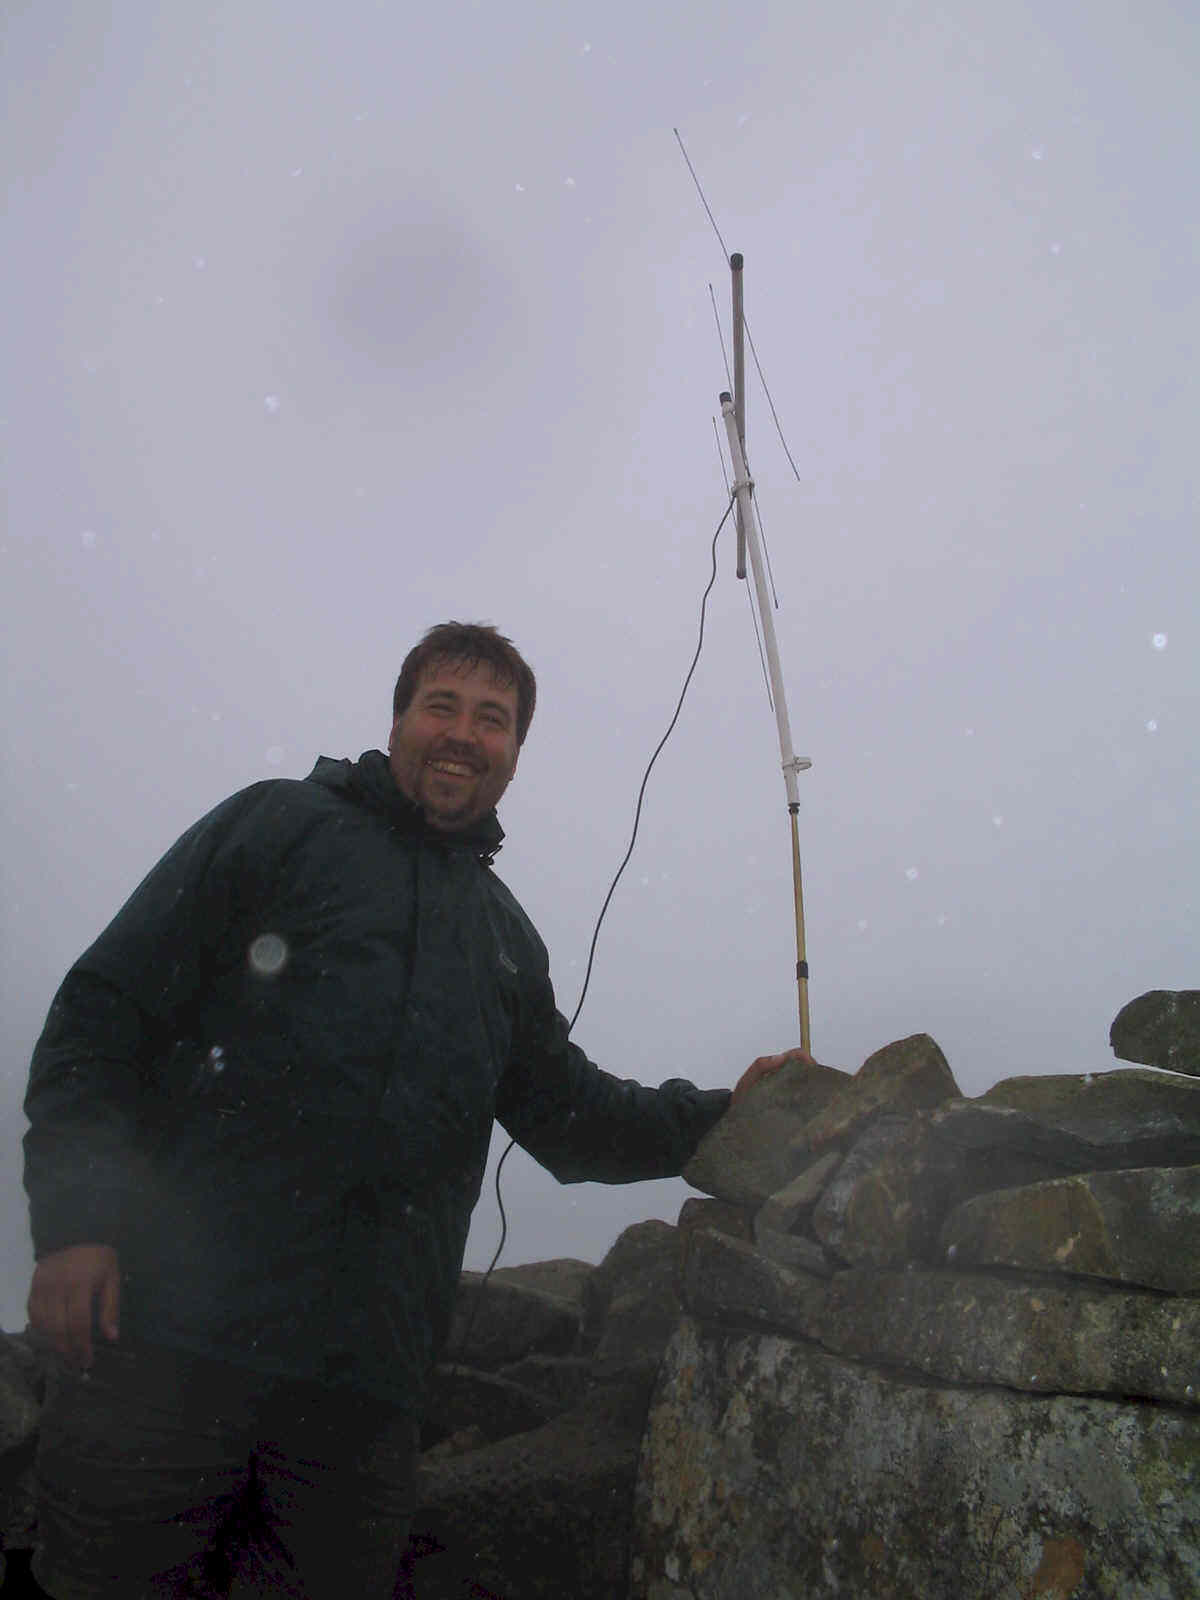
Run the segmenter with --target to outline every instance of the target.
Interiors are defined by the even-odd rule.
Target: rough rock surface
[[[1121,1059],[1200,1076],[1200,990],[1174,991],[1157,990],[1146,993],[1131,1001],[1118,1014],[1111,1025],[1110,1042],[1114,1053]]]
[[[1197,1285],[1200,1083],[1177,1075],[1121,1070],[1097,1075],[1011,1078],[975,1101],[952,1097],[922,1108],[881,1093],[871,1116],[836,1122],[836,1098],[815,1115],[806,1142],[837,1157],[802,1169],[756,1209],[752,1243],[710,1228],[687,1236],[680,1283],[687,1313],[665,1355],[639,1467],[631,1593],[635,1600],[815,1600],[844,1595],[910,1600],[1200,1600],[1200,1292]],[[789,1126],[775,1136],[793,1152],[806,1138]]]
[[[632,1600],[813,1600],[824,1596],[887,1597],[893,1600],[1022,1600],[1029,1597],[1107,1596],[1117,1600],[1183,1600],[1200,1592],[1200,1414],[1165,1407],[919,1383],[770,1334],[717,1330],[687,1320],[672,1341],[648,1420],[637,1493]]]
[[[433,1387],[411,1549],[417,1598],[572,1596],[572,1600],[906,1600],[1200,1600],[1200,1218],[1200,1079],[1146,1070],[1010,1079],[975,1100],[960,1099],[934,1041],[920,1034],[874,1054],[857,1075],[794,1063],[750,1093],[707,1140],[692,1171],[717,1198],[688,1200],[676,1228],[654,1221],[626,1230],[599,1268],[567,1259],[463,1277],[451,1341]],[[41,1394],[36,1356],[22,1339],[0,1338],[0,1533],[15,1572],[32,1535],[27,1475]]]
[[[1184,1294],[1200,1295],[1200,1166],[1177,1168],[1146,1168],[1085,1174],[978,1196],[954,1210],[943,1225],[940,1243],[947,1259],[960,1268],[969,1264],[1065,1272]]]
[[[696,1189],[737,1206],[757,1209],[814,1159],[804,1139],[809,1121],[828,1105],[851,1079],[850,1075],[832,1067],[792,1061],[760,1083],[755,1092],[730,1110],[702,1141],[682,1176]],[[799,1140],[798,1150],[791,1149],[791,1140]]]

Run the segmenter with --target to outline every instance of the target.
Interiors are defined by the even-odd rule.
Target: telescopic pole
[[[744,325],[742,276],[743,256],[735,252],[730,258],[732,291],[733,396],[738,437],[745,457],[746,420],[744,368]],[[736,509],[736,577],[743,581],[746,577],[746,549],[744,521],[740,505]]]
[[[747,553],[755,587],[776,721],[790,817],[797,956],[796,972],[802,1049],[811,1053],[808,982],[798,827],[799,800],[797,773],[812,766],[811,760],[794,754],[759,532],[741,440],[738,435],[736,410],[731,394],[722,391],[720,400],[734,471],[733,489],[746,538]],[[740,269],[741,257],[734,257]]]

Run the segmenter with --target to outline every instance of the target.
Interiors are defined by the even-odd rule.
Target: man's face
[[[399,789],[424,809],[427,820],[438,830],[457,831],[467,827],[495,807],[512,777],[518,760],[516,684],[499,682],[490,666],[482,662],[469,670],[463,662],[445,661],[435,663],[423,676],[407,709],[394,721],[389,741],[389,766]]]

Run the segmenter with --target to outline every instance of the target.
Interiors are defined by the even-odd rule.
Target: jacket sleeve
[[[234,915],[241,890],[238,873],[238,826],[267,786],[259,784],[223,803],[185,833],[145,878],[107,928],[71,969],[54,999],[33,1056],[25,1109],[30,1126],[24,1140],[25,1178],[36,1257],[78,1243],[110,1243],[120,1249],[132,1207],[152,1202],[145,1192],[144,1126],[152,1101],[156,1075],[174,1040],[183,1032],[217,945]]]
[[[595,1065],[569,1038],[567,1021],[556,1008],[548,975],[522,979],[522,997],[512,1056],[497,1098],[497,1118],[508,1132],[561,1182],[595,1181],[621,1183],[680,1175],[701,1139],[729,1109],[731,1090],[703,1090],[684,1079],[670,1079],[656,1089],[615,1077]]]

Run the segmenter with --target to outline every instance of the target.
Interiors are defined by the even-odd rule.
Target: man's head
[[[428,820],[439,829],[455,832],[471,825],[495,806],[515,771],[519,748],[528,730],[536,698],[535,676],[510,641],[489,625],[448,622],[431,629],[405,659],[393,695],[393,727],[389,740],[389,765],[399,789],[423,808]]]

